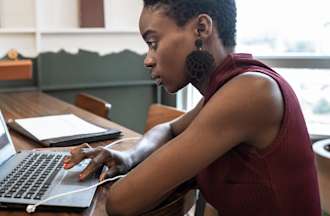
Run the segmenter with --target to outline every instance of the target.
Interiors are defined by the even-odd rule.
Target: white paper
[[[51,116],[39,117],[20,119],[15,120],[17,124],[18,124],[35,137],[39,140],[43,140],[61,137],[85,134],[104,132],[106,131],[105,129],[94,125],[80,118],[73,114],[66,114],[64,115],[55,115]]]

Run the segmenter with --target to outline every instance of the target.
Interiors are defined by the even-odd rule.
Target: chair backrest
[[[184,112],[177,109],[173,107],[163,105],[159,104],[152,104],[149,108],[148,114],[147,115],[147,119],[145,127],[144,132],[146,132],[153,127],[158,124],[173,120],[174,119],[184,114]]]
[[[111,108],[111,104],[106,101],[86,93],[80,93],[76,96],[75,101],[75,105],[83,109],[95,114],[104,118],[108,118],[108,115]]]

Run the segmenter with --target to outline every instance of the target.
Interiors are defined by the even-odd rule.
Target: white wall
[[[39,17],[38,17],[40,28],[41,29],[68,28],[77,28],[79,25],[79,8],[78,10],[79,0],[39,0],[38,5]]]
[[[0,28],[33,28],[35,25],[35,0],[0,0]]]
[[[143,1],[141,0],[106,0],[104,1],[105,5],[106,22],[107,28],[120,29],[124,28],[136,30],[138,31],[138,26],[139,16],[143,6]]]
[[[138,27],[139,15],[143,6],[143,0],[104,0],[105,16],[105,28],[79,28],[79,0],[0,0],[0,57],[6,54],[9,49],[14,48],[27,57],[32,57],[37,55],[41,52],[57,52],[62,49],[74,53],[81,49],[97,52],[102,55],[127,49],[140,53],[145,53],[147,49],[139,33]]]

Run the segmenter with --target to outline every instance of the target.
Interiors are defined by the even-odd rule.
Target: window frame
[[[255,58],[259,60],[273,68],[284,68],[307,69],[330,69],[330,56],[326,56],[314,55],[316,56],[308,55],[304,55],[303,53],[300,55],[294,56],[286,55],[288,56],[283,55],[275,56],[255,56]],[[193,97],[194,92],[193,87],[189,85],[177,93],[177,109],[187,110],[192,108],[193,99],[188,97]]]

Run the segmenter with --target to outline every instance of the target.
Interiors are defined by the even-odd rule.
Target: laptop
[[[83,160],[80,164],[69,170],[62,169],[64,156],[69,154],[68,152],[24,151],[16,152],[2,113],[0,111],[0,208],[24,208],[30,204],[34,204],[55,195],[84,188],[98,183],[98,176],[92,176],[88,179],[82,182],[79,181],[79,174],[88,164],[90,160]],[[39,207],[40,209],[44,208],[52,210],[82,210],[90,206],[93,197],[95,193],[96,187],[85,192],[81,192],[55,199],[49,201]]]

